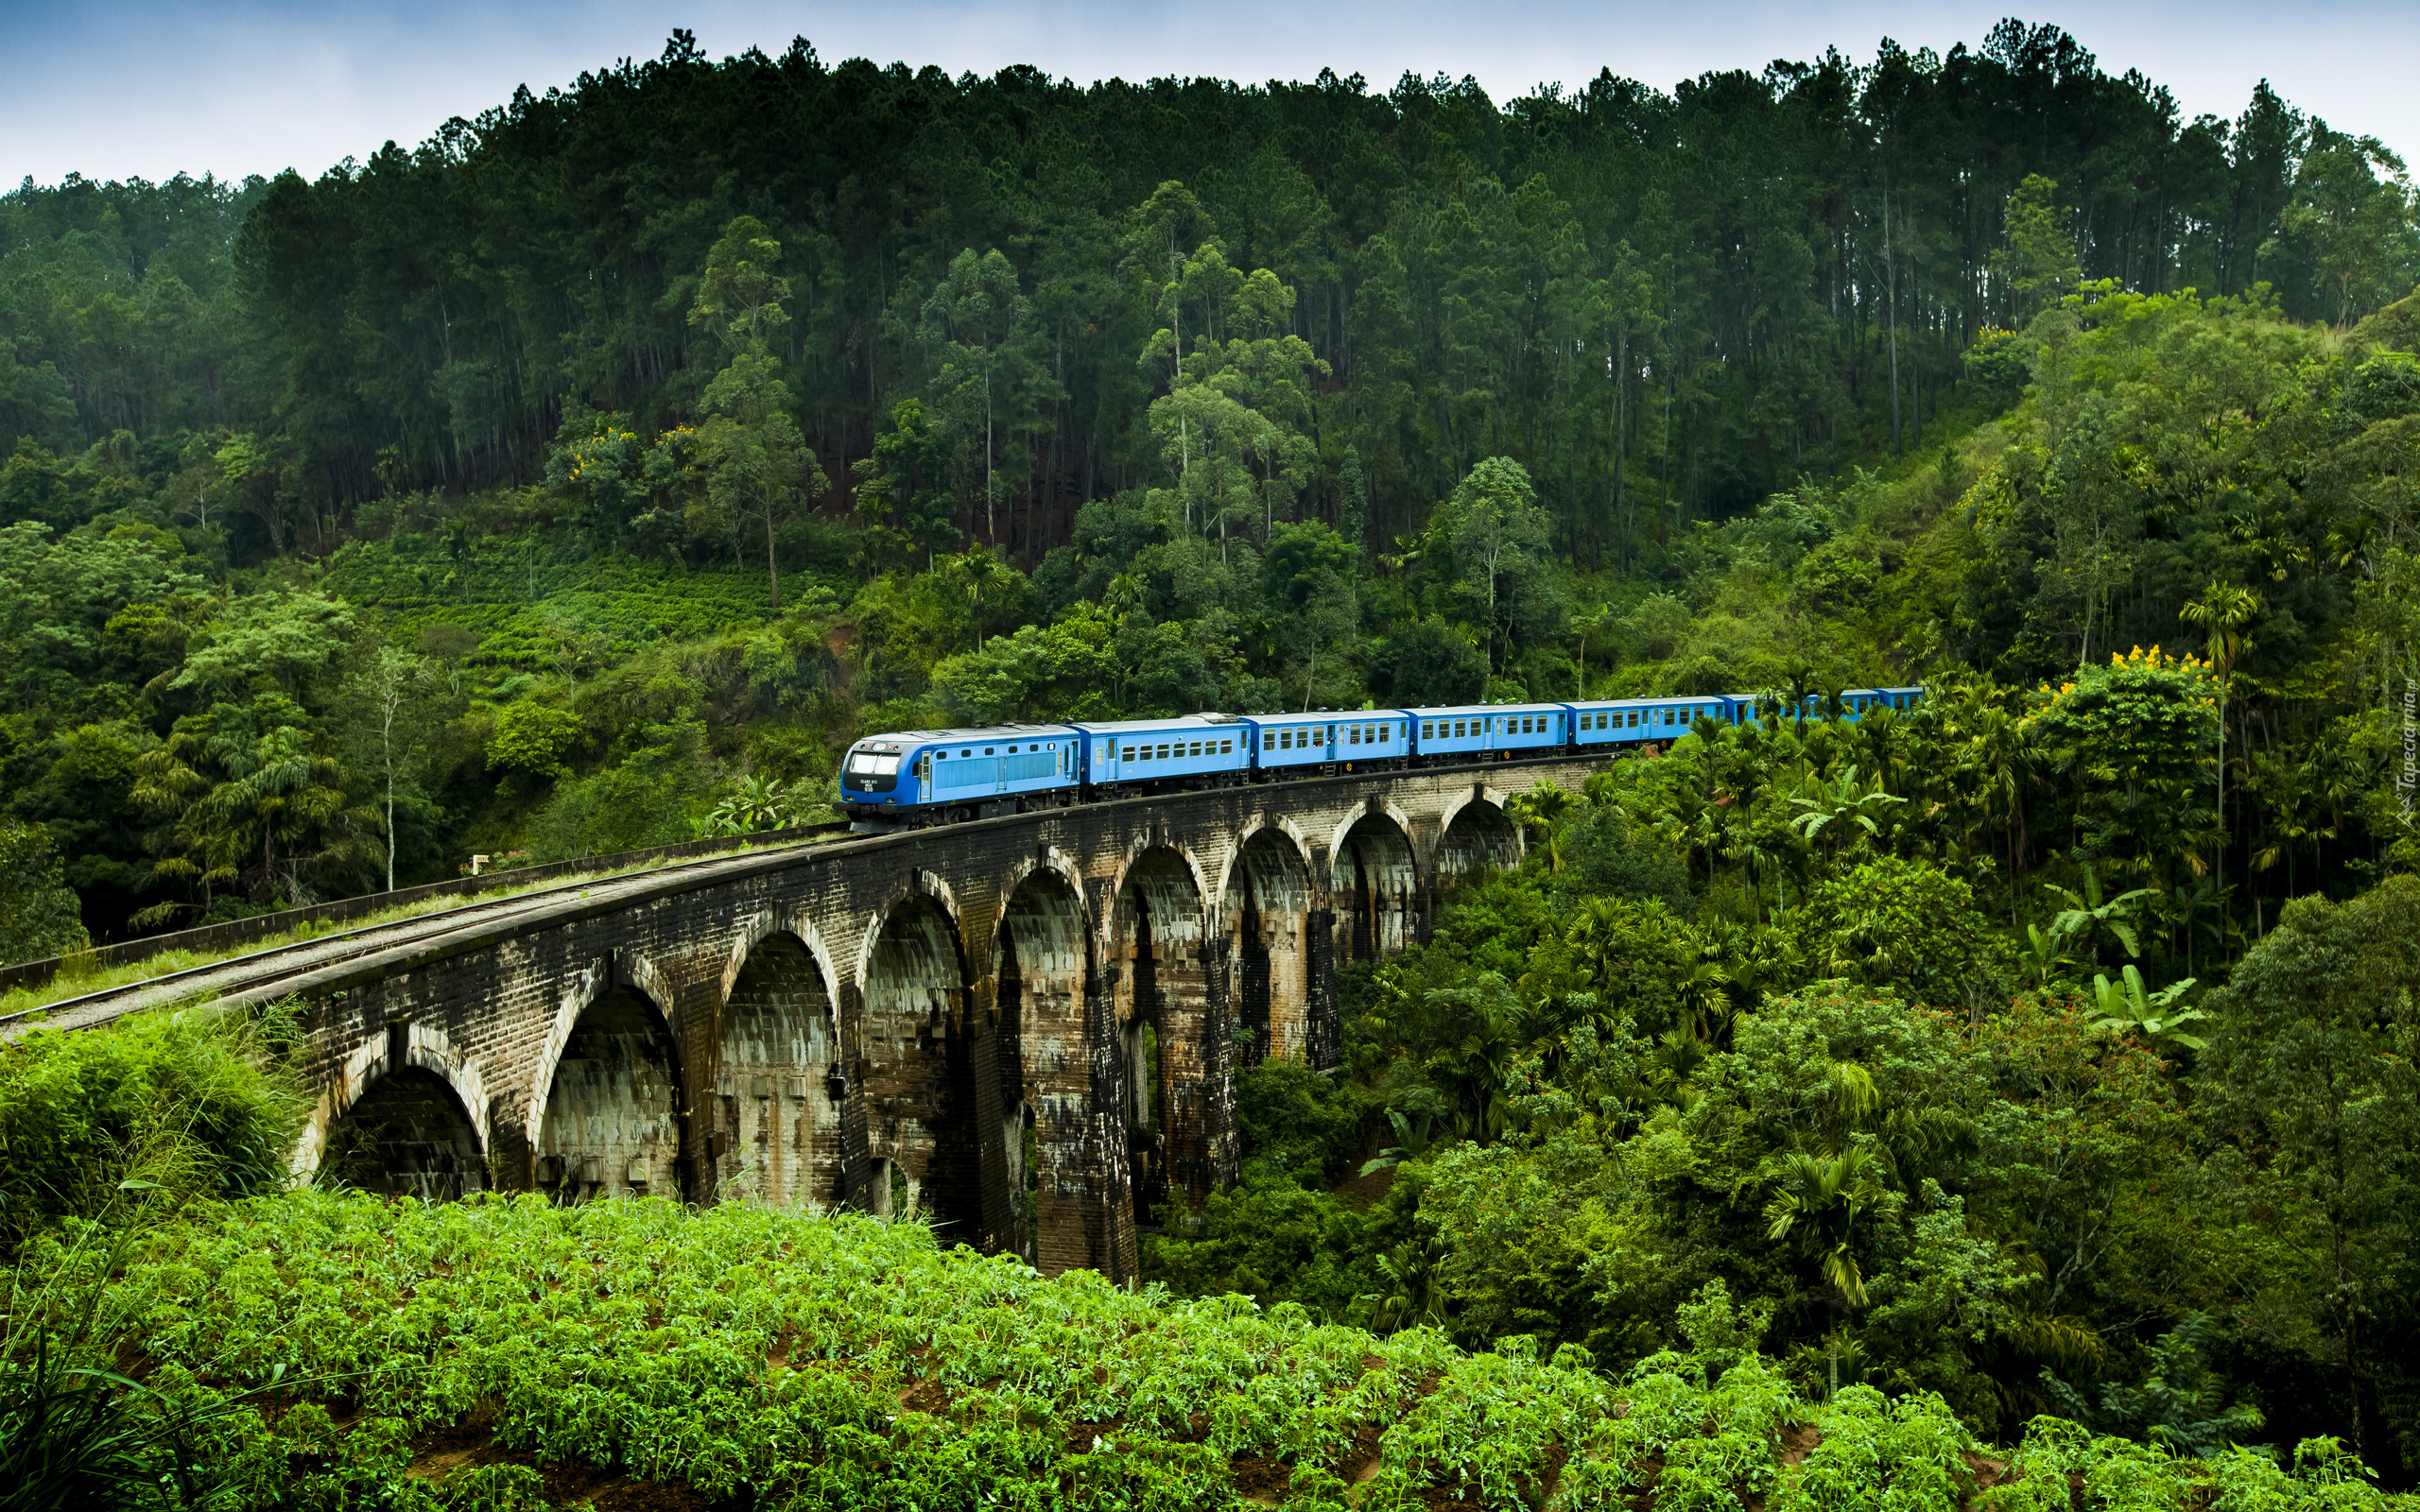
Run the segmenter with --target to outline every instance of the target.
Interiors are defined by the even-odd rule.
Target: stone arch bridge
[[[1551,762],[1344,777],[1152,798],[768,851],[554,893],[487,921],[397,929],[394,943],[227,994],[257,1001],[297,992],[306,1000],[303,1066],[319,1095],[296,1166],[333,1169],[374,1189],[441,1197],[478,1188],[537,1189],[563,1201],[640,1193],[923,1211],[960,1242],[1021,1254],[1048,1272],[1086,1265],[1119,1280],[1136,1271],[1136,1224],[1170,1196],[1196,1195],[1236,1173],[1234,1076],[1246,1058],[1282,1053],[1332,1068],[1341,1049],[1333,984],[1340,965],[1390,954],[1426,934],[1443,891],[1458,878],[1517,859],[1521,841],[1503,801],[1540,779],[1574,789],[1599,763]]]

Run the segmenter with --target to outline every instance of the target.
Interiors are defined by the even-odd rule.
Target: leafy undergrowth
[[[1812,1409],[1762,1359],[1661,1354],[1616,1383],[1570,1348],[1547,1360],[1517,1339],[1494,1353],[1468,1354],[1424,1329],[1381,1338],[1239,1297],[1192,1301],[1119,1289],[1086,1272],[1046,1280],[1016,1261],[941,1248],[925,1228],[856,1216],[814,1217],[729,1204],[698,1214],[663,1202],[611,1202],[565,1211],[527,1197],[437,1206],[300,1193],[235,1205],[154,1236],[111,1288],[123,1327],[116,1360],[162,1400],[199,1405],[239,1395],[258,1411],[197,1411],[189,1456],[233,1505],[474,1507],[1104,1508],[1655,1508],[1662,1512],[2176,1509],[2183,1512],[2410,1505],[2371,1489],[2349,1460],[2319,1446],[2290,1472],[2240,1452],[2209,1467],[2042,1419],[2012,1456],[1989,1458],[1937,1400],[1847,1388],[1830,1407]]]

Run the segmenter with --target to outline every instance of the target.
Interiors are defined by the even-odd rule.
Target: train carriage
[[[1734,700],[1719,695],[1679,696],[1605,701],[1587,706],[1590,713],[1607,715],[1609,728],[1600,727],[1594,717],[1581,732],[1581,745],[1639,746],[1651,743],[1668,744],[1689,732],[1699,717],[1735,723]]]
[[[1246,716],[1245,722],[1253,729],[1253,767],[1258,781],[1284,780],[1319,775],[1331,769],[1337,761],[1337,716],[1325,711],[1294,714],[1258,714]]]
[[[1407,710],[1364,711],[1338,717],[1330,727],[1331,749],[1340,771],[1383,770],[1409,765],[1412,749],[1411,728],[1413,717]]]
[[[1615,700],[1576,701],[1564,706],[1571,714],[1571,744],[1578,748],[1609,745],[1616,741],[1621,709]]]
[[[1571,730],[1571,712],[1562,704],[1487,705],[1403,711],[1414,733],[1414,757],[1424,765],[1477,759],[1507,759],[1514,755],[1541,753],[1566,745]]]
[[[1075,728],[1081,732],[1080,777],[1085,792],[1108,796],[1233,784],[1246,780],[1251,766],[1250,722],[1229,715],[1210,713],[1166,719],[1108,722],[1079,722]]]

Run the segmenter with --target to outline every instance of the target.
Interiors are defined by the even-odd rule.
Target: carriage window
[[[1232,739],[1221,740],[1219,747],[1219,754],[1223,755],[1232,754],[1234,750],[1234,743]]]
[[[1163,745],[1156,747],[1157,753],[1156,759],[1163,760],[1170,759],[1170,747]]]
[[[1379,732],[1379,744],[1384,745],[1392,745],[1392,726],[1381,726]]]

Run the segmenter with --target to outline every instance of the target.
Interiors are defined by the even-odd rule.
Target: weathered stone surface
[[[1598,763],[1555,763],[1287,782],[1090,806],[743,858],[594,899],[575,896],[329,967],[280,988],[313,999],[305,1067],[322,1093],[297,1164],[341,1149],[386,1186],[441,1194],[487,1184],[544,1190],[564,1201],[632,1192],[891,1210],[905,1200],[967,1244],[1022,1254],[1048,1272],[1087,1265],[1118,1279],[1134,1274],[1137,1228],[1160,1202],[1193,1198],[1236,1173],[1234,1077],[1244,1057],[1279,1053],[1332,1066],[1340,1049],[1333,980],[1338,965],[1392,954],[1426,931],[1443,886],[1520,852],[1502,800],[1539,780],[1575,788]]]

